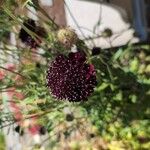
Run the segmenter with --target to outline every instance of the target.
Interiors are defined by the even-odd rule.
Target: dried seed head
[[[62,43],[66,48],[70,48],[75,44],[76,44],[78,36],[77,38],[77,35],[74,30],[67,27],[67,28],[60,29],[57,34],[57,37],[60,43]]]

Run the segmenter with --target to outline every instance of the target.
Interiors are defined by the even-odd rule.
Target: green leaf
[[[133,72],[137,72],[139,67],[139,61],[136,57],[132,60],[134,61],[131,61],[130,66],[130,70]]]
[[[115,61],[122,55],[123,51],[124,50],[120,48],[114,55],[113,57],[113,61]]]
[[[109,85],[109,83],[103,82],[97,89],[97,91],[102,91],[106,89]]]

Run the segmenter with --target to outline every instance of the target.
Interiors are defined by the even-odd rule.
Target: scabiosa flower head
[[[55,59],[55,60],[50,63],[47,73],[47,85],[51,92],[54,97],[61,100],[66,100],[74,102],[83,101],[87,100],[87,97],[90,96],[93,91],[93,90],[97,83],[96,80],[95,70],[93,65],[92,64],[88,64],[85,62],[86,60],[85,54],[80,52],[75,52],[77,53],[71,53],[67,56],[69,57],[62,55],[58,55]]]
[[[38,47],[41,42],[41,39],[37,37],[35,38],[37,39],[35,39],[22,28],[21,29],[19,35],[19,37],[23,43],[24,43],[32,48],[34,48]],[[30,19],[26,20],[23,24],[26,28],[36,34],[40,37],[44,37],[46,36],[46,32],[45,32],[44,28],[37,26],[34,20]]]

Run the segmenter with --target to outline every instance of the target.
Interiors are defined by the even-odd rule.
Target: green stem
[[[30,30],[25,26],[23,24],[21,21],[19,21],[17,17],[13,15],[9,9],[6,8],[8,7],[3,6],[4,11],[14,20],[19,24],[20,24],[25,31],[35,40],[37,40],[38,37],[40,40],[40,37],[36,34]]]
[[[103,64],[107,67],[108,72],[111,80],[114,81],[114,77],[113,76],[110,68],[108,64],[104,62],[103,58],[100,56],[99,57],[99,58]]]
[[[59,27],[54,21],[46,12],[38,3],[37,7],[38,6],[39,11],[51,21],[53,26],[54,30],[57,30]]]
[[[5,70],[18,75],[22,77],[27,79],[28,78],[24,76],[18,72],[13,71],[2,66],[0,66],[1,69]]]

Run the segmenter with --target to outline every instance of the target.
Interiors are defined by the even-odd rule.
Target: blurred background
[[[128,41],[137,42],[138,40],[145,41],[149,39],[149,1],[143,0],[144,1],[138,0],[128,0],[124,1],[114,0],[73,0],[74,1],[69,0],[61,3],[61,2],[56,0],[49,2],[45,0],[41,1],[43,5],[47,10],[50,16],[54,17],[57,23],[62,26],[67,25],[72,26],[78,33],[82,38],[93,37],[94,35],[94,41],[97,46],[108,47],[110,46],[110,43],[96,35],[100,35],[100,32],[104,31],[104,29],[109,28],[113,31],[114,35],[110,40],[112,45],[114,46],[118,45],[122,45],[128,42]]]
[[[150,95],[150,47],[149,43],[150,35],[150,0],[66,0],[39,0],[39,4],[61,29],[62,28],[69,26],[75,30],[79,37],[81,39],[85,42],[89,49],[98,48],[102,49],[102,53],[107,57],[102,66],[96,64],[102,60],[99,58],[92,57],[91,60],[97,68],[101,68],[105,75],[99,75],[100,83],[96,89],[94,95],[90,98],[89,103],[83,104],[62,104],[63,108],[60,113],[57,108],[57,113],[51,113],[47,115],[45,120],[50,120],[45,123],[42,120],[42,127],[39,134],[34,134],[34,132],[38,127],[32,128],[32,137],[30,133],[23,134],[23,132],[17,124],[4,127],[0,136],[0,150],[53,150],[102,150],[106,149],[111,150],[150,150],[150,105],[149,101]],[[20,9],[19,7],[15,9],[16,13],[23,14],[36,21],[40,21],[40,17],[46,20],[46,17],[29,4],[26,8]],[[16,37],[16,33],[9,31],[5,37],[9,42],[10,49],[17,47],[20,42]],[[119,66],[119,69],[116,67],[112,68],[112,73],[115,78],[115,83],[106,78],[110,71],[106,61],[112,60],[111,64]],[[3,66],[3,59],[7,57],[10,63],[16,63],[16,59],[18,59],[18,55],[13,56],[11,55],[7,56],[1,53],[0,62]],[[4,34],[3,36],[4,27],[0,27],[1,36],[0,37],[1,47],[3,44]],[[1,93],[3,103],[9,96],[5,93]],[[34,124],[34,120],[27,120],[24,125]],[[5,103],[5,108],[10,107]],[[40,48],[38,52],[44,52]],[[126,86],[121,87],[124,83]],[[59,105],[57,102],[56,109]],[[124,68],[122,72],[120,68]],[[25,102],[29,103],[29,99]],[[0,71],[0,78],[2,75]],[[8,113],[7,109],[4,111]]]

